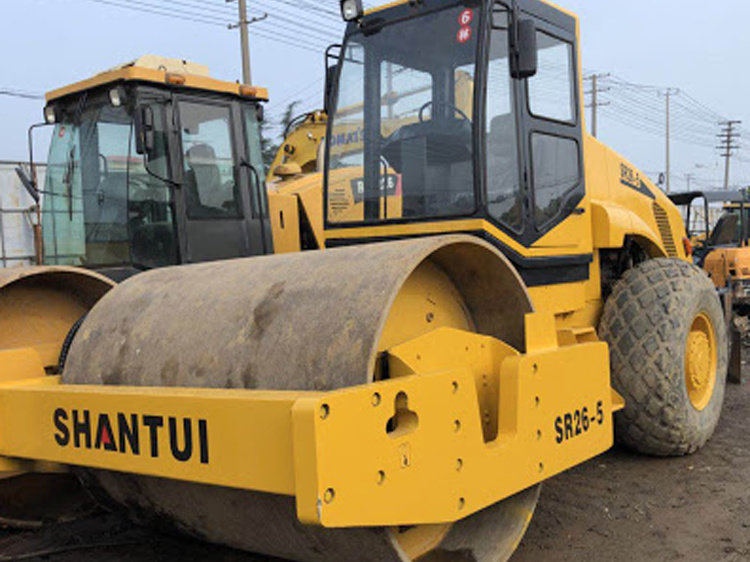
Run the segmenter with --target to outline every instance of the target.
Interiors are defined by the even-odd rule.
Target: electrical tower
[[[730,120],[720,123],[722,129],[719,135],[716,136],[719,138],[719,146],[716,148],[721,151],[720,155],[725,159],[725,174],[724,189],[728,191],[730,183],[730,170],[731,158],[734,151],[739,149],[738,141],[741,136],[737,128],[742,122],[738,120]]]
[[[591,102],[584,107],[591,108],[592,112],[591,133],[593,137],[597,138],[598,134],[598,108],[609,105],[611,103],[599,101],[599,94],[611,90],[607,87],[602,88],[600,85],[600,80],[604,80],[610,77],[610,74],[594,74],[583,79],[591,82],[591,90],[584,93],[591,96]]]

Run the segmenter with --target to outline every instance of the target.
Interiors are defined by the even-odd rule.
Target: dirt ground
[[[692,457],[663,460],[641,457],[617,448],[601,457],[550,481],[545,485],[537,512],[527,535],[511,562],[585,562],[592,561],[627,562],[642,561],[727,562],[750,561],[750,383],[742,386],[729,385],[725,412],[715,437],[702,452]],[[115,562],[270,562],[269,558],[252,556],[196,543],[187,539],[168,537],[137,528],[112,516],[104,514],[70,524],[50,526],[41,531],[23,533],[0,531],[0,562],[21,561],[78,562],[110,561]]]
[[[586,562],[590,561],[631,562],[640,561],[733,562],[750,560],[750,382],[740,386],[728,385],[724,412],[715,436],[702,451],[694,456],[676,459],[655,459],[638,456],[618,448],[545,484],[535,516],[530,528],[512,562]]]

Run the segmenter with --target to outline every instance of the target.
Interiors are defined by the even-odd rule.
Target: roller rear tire
[[[704,272],[689,263],[672,259],[656,259],[644,263],[626,273],[616,285],[605,306],[600,325],[600,337],[610,344],[612,385],[625,398],[626,408],[614,417],[617,440],[636,451],[657,456],[680,456],[696,452],[711,438],[719,421],[724,399],[728,357],[728,337],[721,305],[713,285]]]

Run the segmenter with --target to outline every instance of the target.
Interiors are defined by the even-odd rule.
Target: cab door
[[[590,217],[586,216],[583,150],[583,119],[580,101],[579,70],[576,20],[571,16],[539,0],[517,0],[518,18],[532,18],[536,25],[538,53],[538,69],[536,75],[526,80],[519,81],[519,107],[525,183],[528,200],[524,245],[529,247],[564,248],[571,254],[590,254],[592,246],[590,235]]]
[[[180,226],[180,243],[184,264],[259,255],[266,252],[261,217],[253,212],[251,201],[250,174],[245,173],[241,165],[245,146],[238,104],[231,101],[209,100],[187,96],[177,96],[173,105],[175,111],[174,122],[178,125],[177,154],[179,188],[175,190]]]

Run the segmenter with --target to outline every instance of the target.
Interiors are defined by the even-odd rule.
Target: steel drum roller
[[[377,356],[391,347],[442,326],[472,330],[501,339],[519,350],[524,350],[524,315],[533,309],[522,281],[504,257],[489,245],[470,237],[451,236],[163,269],[139,275],[113,290],[90,312],[73,343],[63,377],[65,383],[111,385],[325,391],[372,382],[378,378]],[[400,562],[418,559],[428,562],[499,562],[509,558],[528,524],[538,496],[538,486],[454,524],[399,528],[327,529],[304,526],[297,520],[293,498],[98,470],[84,470],[84,480],[140,521],[165,523],[205,540],[259,553],[306,562]]]

